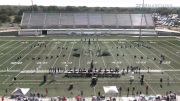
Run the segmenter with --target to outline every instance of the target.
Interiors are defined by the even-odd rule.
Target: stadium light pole
[[[140,32],[139,36],[138,41],[140,41],[142,35],[142,31],[141,26],[142,28],[142,22],[144,14],[143,12],[144,6],[144,0],[143,1],[141,9],[142,13],[141,15],[140,28]]]
[[[32,4],[31,11],[32,13],[33,11],[33,0],[31,0],[31,6]]]

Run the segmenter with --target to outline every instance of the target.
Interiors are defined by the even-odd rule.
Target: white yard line
[[[11,76],[8,76],[3,82],[2,84],[4,84],[9,80]]]
[[[32,62],[32,61],[28,63],[16,76],[17,78],[21,73],[21,72],[25,70]],[[42,51],[40,51],[38,55],[37,54],[35,58],[40,55],[41,52],[42,54],[42,52],[44,49],[44,48],[40,50]],[[23,57],[27,57],[25,56],[27,55],[31,52],[37,48],[37,47],[34,48]]]
[[[155,95],[158,94],[151,86],[148,82],[144,81],[151,89]],[[152,83],[152,82],[151,81],[151,83]],[[159,83],[159,82],[158,81],[158,83]]]
[[[11,75],[7,75],[3,74],[5,75],[0,75],[1,76],[6,76],[4,77],[9,76]]]
[[[11,52],[15,49],[18,47],[14,48],[7,52],[1,56],[0,57],[0,58],[5,56]],[[14,45],[18,43],[17,41],[16,43],[15,43],[11,45],[10,45],[2,50],[1,51],[1,52],[8,48],[9,47]]]
[[[13,41],[9,41],[7,42],[6,42],[0,46],[1,47]]]
[[[1,69],[0,73],[8,72],[11,73],[20,73],[18,72],[25,73],[35,73],[33,72],[39,73],[49,73],[49,71],[47,70],[39,70],[36,72],[36,70],[26,70],[22,71],[18,70],[10,70],[8,71],[4,70],[2,71]],[[169,72],[180,72],[180,69],[172,70],[173,69],[161,70],[157,69],[159,70],[152,69],[154,70],[148,70],[152,73],[156,73]],[[142,70],[140,71],[146,73],[149,71],[147,70]],[[157,75],[159,74],[154,74]]]
[[[147,49],[146,50],[150,52],[155,56],[157,56],[158,59],[160,59],[156,54],[151,51]],[[174,66],[173,68],[169,63],[168,66],[172,68],[174,70],[175,70]],[[159,51],[158,50],[158,52],[159,52]]]
[[[138,50],[138,53],[139,51],[142,55],[143,53],[139,50],[132,44],[129,42],[129,44],[130,44],[134,47],[137,49],[135,50]],[[143,65],[145,64],[142,64],[143,67],[147,69],[148,68]],[[137,58],[139,61],[141,60]],[[131,53],[131,52],[130,51],[130,53]]]
[[[56,59],[53,64],[52,66],[53,68],[59,58],[56,58]],[[61,47],[61,50],[58,55],[60,56],[62,52],[62,48]],[[66,41],[63,45],[62,47],[65,47],[63,46],[65,46],[67,42]]]
[[[31,53],[28,55],[34,56],[39,55],[37,53],[33,54],[35,53]],[[42,53],[41,56],[46,56],[47,54]],[[20,53],[19,55],[25,55],[27,53],[21,53],[23,54]],[[58,55],[54,53],[52,54],[50,55]],[[10,55],[14,55],[12,52],[11,54],[7,54]]]
[[[92,60],[93,60],[92,53],[90,49],[91,48],[87,48],[90,50],[87,50],[91,52],[88,52],[92,54],[89,54],[91,59]],[[88,47],[90,47],[89,45]]]
[[[175,51],[178,50],[174,48],[161,42],[159,42],[170,48],[174,49]],[[180,55],[176,54],[172,52],[171,53],[180,58]],[[170,51],[167,47],[166,49],[169,51]]]
[[[39,82],[35,83],[31,83],[33,82],[29,83],[16,83],[14,84],[21,85],[39,85]],[[59,82],[54,82],[53,84],[60,85],[64,85],[68,83],[64,82],[66,83],[62,82],[61,83]],[[152,82],[152,84],[159,84],[159,82]],[[129,82],[124,82],[126,83],[122,82],[120,83],[129,84]],[[120,84],[117,82],[111,82],[115,84]],[[75,82],[72,84],[80,84],[76,82]],[[9,85],[9,84],[13,84],[11,83],[3,83]],[[110,82],[101,82],[103,83],[107,83],[108,84]],[[171,82],[174,83],[180,83],[180,82]],[[138,82],[133,82],[136,83],[140,83]],[[158,94],[157,92],[155,95]],[[33,81],[33,80],[32,79],[32,81]],[[39,81],[39,80],[38,79],[38,81]],[[41,81],[42,81],[42,80],[41,79]]]
[[[21,52],[26,49],[31,45],[34,43],[34,42],[31,44],[30,44],[20,51],[20,52],[13,56],[13,57],[20,53]],[[28,55],[28,53],[30,53],[33,49],[30,51],[24,56],[19,60],[18,59],[18,63],[20,61]],[[14,65],[7,69],[11,70],[16,64],[12,64]]]
[[[155,56],[157,55],[155,54],[151,51],[147,49],[145,50],[147,50],[153,54]],[[174,66],[173,68],[169,63],[168,66],[172,68],[174,70],[175,70]],[[174,75],[173,76],[178,80],[180,79]],[[171,78],[172,78],[167,72],[166,74]],[[160,59],[158,56],[156,57],[159,59]],[[156,67],[160,67],[158,66],[156,65]],[[159,51],[158,50],[158,52],[159,52]],[[151,59],[151,61],[152,61],[152,60]],[[154,63],[154,62],[153,61],[153,63]],[[163,69],[163,71],[164,71],[164,70]]]
[[[104,60],[104,58],[105,57],[101,56],[103,63],[105,67],[106,69],[107,67],[107,66]],[[98,48],[101,49],[99,44],[97,40]]]
[[[67,62],[69,62],[70,57],[75,43],[74,42],[76,41],[74,41],[72,46],[71,49],[71,50],[68,57]]]
[[[178,64],[180,65],[180,63],[174,59],[165,54],[164,53],[165,52],[161,52],[157,51],[160,53],[162,53],[168,58],[172,60]],[[170,53],[174,55],[177,55],[173,53],[160,45],[155,45],[162,48],[166,50]],[[156,48],[156,50],[157,50],[157,49]]]
[[[80,53],[79,62],[79,68],[82,68],[80,67],[81,65],[81,57],[82,57]],[[82,53],[84,48],[84,43],[82,47]],[[81,40],[81,44],[82,46],[82,42]]]
[[[11,46],[12,46],[18,43],[19,42],[16,42],[12,44],[7,46],[1,50],[1,52],[5,50]]]
[[[57,44],[56,42],[56,45],[52,48],[51,49],[47,55],[48,57],[50,55],[52,51],[56,48]],[[39,54],[40,56],[41,52],[43,52],[44,49],[42,49],[40,53]],[[40,68],[37,69],[41,69],[42,65],[41,67],[42,64],[39,66]],[[43,59],[43,61],[44,63],[46,59]],[[37,56],[36,55],[36,57],[37,57]]]
[[[171,42],[167,41],[164,41],[169,43],[170,43],[170,44],[175,46],[179,48],[180,48],[180,46],[177,45]]]
[[[26,37],[28,36],[22,36],[26,38],[28,39],[12,39],[8,40],[10,41],[80,41],[80,39],[72,38],[71,39],[69,38],[70,39],[64,38],[60,38],[62,39],[57,38],[49,39],[39,39],[41,40],[33,39],[29,39]],[[101,41],[108,40],[106,41],[111,40],[109,41],[113,40],[117,40],[119,38],[115,39],[111,39],[105,38],[107,39],[102,39],[98,40]],[[38,37],[33,36],[29,36],[29,37],[36,38]],[[7,41],[5,40],[0,40],[1,41]],[[127,39],[123,39],[121,40],[125,40]],[[66,36],[68,36],[67,34]],[[47,38],[47,37],[46,36],[46,38]]]
[[[161,47],[166,50],[170,53],[174,55],[180,57],[176,54],[175,54],[166,48],[165,48],[160,45],[157,46]],[[180,64],[179,61],[178,64]],[[169,56],[169,58],[170,58],[170,57]]]
[[[175,37],[178,39],[180,39],[180,37]]]
[[[75,40],[74,39],[73,44],[71,48],[71,51],[70,52],[67,60],[66,63],[67,65],[69,62],[69,61],[73,48],[75,44]],[[65,71],[68,69],[66,67],[68,66],[65,66]]]
[[[110,52],[112,56],[114,61],[115,61],[116,66],[119,68],[120,67],[117,62],[118,62],[114,56],[111,50],[111,48],[109,48],[108,43],[105,43],[106,46]]]
[[[22,40],[8,40],[11,41],[80,41],[80,39],[74,39],[76,38],[72,39],[74,38],[70,39],[47,39],[33,40],[35,39],[29,40],[30,39]],[[97,40],[100,42],[101,41],[115,41],[119,40],[124,41],[135,41],[135,38],[134,40],[128,39],[118,39],[120,38],[115,39],[111,39],[105,38],[107,39],[101,39]],[[147,41],[163,41],[161,40],[148,40],[147,38]],[[0,40],[1,41],[7,41],[5,40]],[[174,40],[178,40],[176,39],[171,39]],[[24,35],[23,37],[25,37]],[[35,36],[35,38],[36,38],[36,37]]]
[[[150,52],[159,59],[160,59],[156,54],[149,50],[145,48],[146,50]],[[158,67],[161,71],[161,69],[156,63],[156,67]],[[168,64],[168,66],[169,66],[174,69],[171,65]],[[155,63],[152,61],[151,59],[152,63]]]
[[[150,59],[151,63],[153,63],[159,70],[163,70],[161,68]],[[135,46],[136,50],[137,50],[143,55],[147,57],[144,53],[137,48]],[[172,78],[167,72],[166,74],[171,78]],[[131,42],[130,44],[132,45]],[[154,53],[153,52],[153,54],[154,54]],[[159,58],[159,57],[158,56],[158,58]]]
[[[82,57],[80,53],[80,57],[79,57],[79,68],[81,68],[81,57]],[[82,52],[84,51],[84,44],[82,45],[83,41],[81,41],[81,45],[82,45]],[[84,54],[82,53],[82,54]]]
[[[180,64],[179,62],[169,57],[165,54],[164,54],[165,53],[161,51],[161,52],[157,49],[156,48],[156,47],[152,46],[154,45],[148,44],[151,45],[153,48],[154,49],[160,53],[161,54],[163,54],[168,58],[177,63],[178,64]],[[159,46],[161,45],[156,46],[158,47]]]
[[[134,48],[144,56],[147,57],[147,55],[146,55],[136,47]],[[150,59],[151,63],[153,63],[157,68],[161,70],[161,68]],[[130,43],[130,44],[134,46],[134,45]],[[158,56],[158,58],[159,58],[159,57]],[[146,69],[147,69],[147,68],[146,67]]]
[[[15,57],[16,55],[20,53],[25,49],[27,48],[25,48],[22,50],[20,51],[16,54],[10,58],[8,59],[0,65],[0,67],[10,60],[11,59]],[[14,50],[23,45],[21,43],[20,45],[13,49]],[[27,45],[27,47],[28,47],[28,46]]]
[[[154,94],[158,94],[157,93],[151,86],[150,84],[149,86],[149,83],[145,81],[145,82],[152,90]],[[145,54],[135,47],[136,51],[137,50],[143,55],[147,57]],[[147,69],[144,65],[145,64],[142,64],[144,68],[145,67]],[[133,45],[134,48],[134,45],[130,43],[132,45]],[[153,61],[153,63],[154,63],[154,62]],[[156,66],[157,66],[157,65],[156,64]],[[158,68],[159,68],[159,67],[158,66]]]
[[[129,84],[129,80],[127,79],[125,80],[119,80],[119,82],[114,81],[116,82],[113,81],[113,82],[110,83],[116,84],[120,82],[120,83]],[[15,81],[20,81],[23,82],[21,81],[25,82],[29,81],[33,82],[37,81],[42,81],[42,79],[38,79],[34,80],[17,80]],[[69,82],[66,80],[55,80],[58,82],[63,82],[60,84],[64,84],[62,83],[66,84]],[[149,83],[154,84],[158,84],[161,82],[157,81],[152,81]],[[101,83],[105,83],[109,84],[109,82],[107,81],[101,81]],[[139,84],[138,80],[137,82],[135,81],[134,81],[133,83],[135,84]],[[146,83],[146,80],[145,82],[151,89],[153,87],[150,86],[149,86],[150,85]],[[173,83],[178,84],[176,83],[180,83],[180,82],[170,82],[172,84]],[[155,93],[156,91],[152,89],[154,92],[152,93],[157,94],[159,93]],[[163,84],[169,83],[167,82],[165,82],[164,80]],[[52,80],[48,80],[46,81],[50,81]],[[74,81],[77,82],[79,81]],[[87,82],[89,81],[84,81]],[[39,84],[38,82],[36,83]]]
[[[131,65],[127,60],[127,59],[122,58],[128,63],[129,67]],[[112,43],[113,43],[115,47],[117,47],[116,42],[115,44],[113,40]]]
[[[39,82],[35,83],[31,83],[33,82],[29,83],[14,83],[17,85],[39,85]],[[55,82],[52,84],[60,85],[64,85],[68,83],[64,83]],[[152,82],[153,84],[157,84],[159,82]],[[13,83],[3,83],[7,85],[11,84]],[[75,82],[72,84],[80,84],[76,82]],[[128,82],[126,83],[124,84],[126,84],[130,83]],[[111,82],[114,83],[118,83],[116,82]],[[158,94],[157,92],[155,95]],[[106,83],[106,82],[102,82],[105,83]],[[180,83],[180,82],[176,82],[179,83]],[[138,81],[137,83],[139,83]],[[89,101],[91,101],[90,99]],[[41,79],[41,81],[42,81],[42,80]],[[108,83],[109,82],[107,82],[107,83]],[[122,81],[122,83],[123,83],[123,82]],[[173,82],[172,81],[172,83],[173,83]]]
[[[21,70],[21,71],[25,70],[30,64],[30,62]],[[21,73],[20,71],[15,77],[18,77]]]
[[[39,55],[37,53],[33,54],[35,53],[31,53],[28,55],[34,56]],[[27,53],[21,53],[18,55],[25,55]],[[41,56],[46,56],[48,54],[43,54],[45,53],[41,54]],[[128,54],[128,56],[134,56],[134,54]],[[8,54],[6,55],[16,55],[12,53]],[[54,53],[52,54],[50,55],[58,55]],[[150,53],[149,56],[151,55]]]

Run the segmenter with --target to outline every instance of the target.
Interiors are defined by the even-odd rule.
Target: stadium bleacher
[[[75,14],[74,15],[74,23],[76,27],[81,27],[79,28],[86,27],[87,29],[88,23],[88,17],[87,13],[81,14],[82,13],[77,13]]]
[[[58,28],[60,24],[59,20],[60,22],[59,18],[60,20],[60,14],[56,13],[51,13],[49,14],[45,14],[45,20],[44,24],[45,28]]]
[[[107,26],[107,28],[116,28],[120,26],[124,26],[141,27],[141,26],[148,27],[146,26],[154,27],[154,24],[152,19],[151,14],[97,14],[79,13],[24,13],[23,16],[21,24],[22,28],[24,28],[24,26],[30,29],[33,28],[39,27],[48,28],[50,27],[55,28],[57,27],[62,28],[65,26],[73,26],[78,27],[80,26],[84,28],[85,27],[87,28],[89,25],[94,26],[99,25],[97,26],[101,26],[100,28],[104,27],[102,26]],[[141,22],[141,16],[142,18],[142,25]]]
[[[151,34],[154,35],[156,34],[154,28],[154,23],[151,14],[120,14],[100,13],[40,13],[34,12],[32,13],[23,13],[23,15],[21,23],[21,30],[19,31],[19,35],[39,35],[44,34],[41,32],[45,32],[44,35],[53,34],[70,34],[74,33],[79,34],[85,34],[89,33],[94,34],[92,33],[108,34],[106,33],[113,34],[129,34],[136,35],[140,33],[139,29],[143,29],[142,34],[149,35]],[[126,29],[131,29],[126,32],[125,33]],[[151,30],[150,32],[147,30]]]
[[[102,17],[100,14],[89,14],[89,22],[90,26],[94,28],[99,27],[99,28],[102,27],[103,23],[102,22],[101,16]]]
[[[132,20],[132,24],[135,28],[136,27],[142,26],[147,27],[147,21],[146,23],[144,14],[134,14],[132,15],[131,16]]]
[[[103,24],[105,28],[115,28],[119,26],[117,22],[117,14],[102,14],[102,18]]]
[[[132,23],[131,19],[130,14],[118,14],[117,16],[119,27],[120,28],[125,28],[123,27],[131,28],[132,24]],[[124,20],[121,20],[122,19]]]
[[[45,20],[44,22],[45,16],[45,14],[43,13],[33,13],[31,14],[30,15],[29,20],[28,25],[29,23],[28,27],[33,28],[37,28],[40,29],[38,28],[43,28]]]
[[[60,21],[62,26],[64,26],[66,29],[66,27],[73,28],[74,26],[74,15],[71,13],[61,13]]]

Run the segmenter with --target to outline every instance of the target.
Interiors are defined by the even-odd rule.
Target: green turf
[[[61,96],[65,95],[71,97],[80,94],[81,89],[83,91],[85,96],[90,96],[98,93],[100,91],[103,95],[103,86],[110,86],[115,85],[118,87],[122,86],[122,95],[127,95],[127,87],[130,87],[130,95],[131,93],[132,87],[136,87],[135,92],[140,91],[145,92],[145,86],[148,85],[149,87],[149,94],[165,94],[166,91],[171,91],[180,92],[180,43],[179,39],[172,37],[144,37],[141,39],[143,44],[151,47],[151,50],[144,47],[136,47],[138,38],[133,37],[121,36],[55,36],[49,36],[47,37],[0,37],[0,95],[5,95],[5,89],[8,89],[8,95],[17,87],[30,87],[32,92],[36,92],[45,93],[45,88],[48,88],[49,92],[48,96]],[[141,86],[139,82],[139,74],[135,74],[135,80],[131,86],[129,83],[129,78],[130,74],[126,74],[126,75],[119,78],[98,78],[98,82],[95,88],[90,87],[91,78],[67,78],[62,74],[56,74],[56,81],[52,81],[53,79],[52,75],[48,75],[48,79],[47,83],[43,84],[42,83],[44,73],[20,73],[20,71],[30,70],[35,70],[38,66],[39,70],[47,70],[51,67],[59,67],[63,69],[78,68],[84,68],[89,69],[91,60],[94,60],[94,65],[97,69],[102,68],[119,68],[121,71],[124,67],[125,70],[127,66],[133,65],[141,67],[142,70],[147,70],[148,66],[152,70],[166,70],[165,72],[151,73],[143,73],[145,76],[145,85]],[[98,49],[110,52],[111,56],[98,57],[96,54]],[[161,54],[165,55],[165,62],[168,64],[159,64],[159,60]],[[47,47],[31,47],[38,44],[39,42],[43,42],[47,44]],[[70,91],[68,91],[68,88],[71,83],[74,83],[74,88]],[[72,53],[80,53],[80,57],[76,57],[72,56]],[[160,88],[160,78],[163,78],[163,88]],[[84,42],[85,37],[87,40],[91,39],[91,44],[88,46],[88,42]],[[13,81],[13,76],[17,76],[17,80]],[[170,80],[170,86],[167,85],[168,81],[168,77]],[[23,64],[11,64],[14,62],[18,62]],[[126,44],[127,48],[120,48]],[[142,55],[144,58],[142,61],[140,58]],[[157,59],[155,62],[153,59],[155,56]],[[16,60],[20,56],[23,58]],[[49,59],[44,59],[47,55]],[[140,61],[145,63],[138,64]],[[13,70],[19,70],[19,71],[13,72]],[[40,64],[42,62],[46,63],[41,65]],[[76,51],[72,50],[74,49],[79,49]],[[138,56],[134,59],[134,55]],[[57,54],[60,57],[56,58]],[[51,55],[54,58],[50,59]],[[38,56],[41,59],[37,60]],[[6,72],[7,68],[10,71]],[[33,57],[36,60],[32,60]],[[89,55],[89,50],[91,51]],[[131,48],[128,46],[132,46]],[[61,47],[58,49],[56,48]]]

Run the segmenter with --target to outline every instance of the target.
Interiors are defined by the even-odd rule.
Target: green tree
[[[21,16],[17,15],[16,14],[14,21],[12,22],[19,23],[21,22]]]
[[[58,12],[59,10],[60,9],[56,6],[48,6],[47,9],[48,12]]]
[[[0,21],[3,23],[11,21],[10,20],[9,16],[8,15],[4,13],[5,14],[0,14]]]

